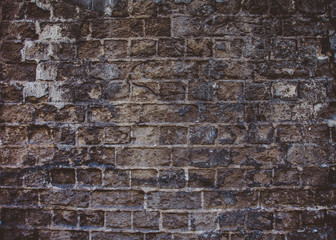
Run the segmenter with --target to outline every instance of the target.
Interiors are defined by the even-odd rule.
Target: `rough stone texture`
[[[269,239],[275,240],[320,239],[336,239],[336,21],[336,0],[1,0],[0,5],[0,240],[52,240],[153,239],[176,240],[191,239],[212,240]]]

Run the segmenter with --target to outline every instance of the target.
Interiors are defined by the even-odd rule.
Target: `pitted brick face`
[[[24,239],[40,240],[157,239],[224,239],[228,240],[249,239],[336,239],[336,93],[336,0],[2,0],[0,4],[0,240]]]

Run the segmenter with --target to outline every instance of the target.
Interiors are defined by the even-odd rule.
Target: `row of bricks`
[[[116,169],[80,168],[76,169],[70,168],[56,168],[48,170],[36,170],[9,168],[10,169],[3,168],[0,172],[0,186],[22,186],[43,188],[52,185],[57,187],[76,188],[88,188],[92,187],[96,188],[128,188],[132,189],[143,188],[180,189],[198,188],[237,189],[268,187],[291,186],[295,187],[308,186],[321,187],[336,186],[336,167],[325,168],[315,167],[305,167],[301,168],[247,169],[233,168],[201,169],[176,169],[176,168],[160,170],[150,169],[134,169],[130,170],[120,169]]]

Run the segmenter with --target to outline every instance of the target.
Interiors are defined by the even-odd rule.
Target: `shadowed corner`
[[[92,10],[99,12],[103,12],[108,15],[111,16],[115,7],[119,1],[120,0],[70,0],[72,3],[79,6],[87,9]]]

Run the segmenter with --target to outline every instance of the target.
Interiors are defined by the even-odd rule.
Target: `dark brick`
[[[106,219],[106,226],[115,229],[131,229],[131,212],[120,211],[116,211],[114,212],[108,212],[104,213],[106,214],[105,221]]]
[[[246,181],[244,171],[245,170],[232,168],[233,169],[219,169],[217,173],[217,183],[218,187],[222,187],[226,188],[233,187],[238,187],[240,188],[246,186]]]
[[[182,170],[168,170],[160,171],[159,174],[159,184],[161,188],[184,188],[186,184],[185,174],[184,170],[180,169]]]
[[[78,219],[76,211],[60,210],[54,210],[53,219],[53,221],[55,225],[66,226],[76,227],[77,225]]]
[[[201,204],[201,197],[200,192],[184,192],[181,191],[177,192],[149,192],[147,196],[148,206],[148,208],[153,209],[196,209],[200,208]]]
[[[215,185],[215,172],[214,170],[206,169],[190,169],[188,172],[189,176],[188,187],[201,188],[213,188]]]
[[[154,19],[146,19],[145,22],[145,32],[146,36],[163,37],[170,37],[171,35],[171,22],[169,18],[158,18]]]
[[[133,215],[133,220],[135,229],[143,229],[158,230],[159,228],[159,223],[160,213],[158,212],[146,211],[148,212],[134,212]]]
[[[51,178],[52,184],[59,185],[74,185],[76,180],[75,179],[75,170],[73,169],[67,169],[63,168],[65,169],[53,169],[51,172]]]
[[[171,38],[167,39],[163,38],[161,39],[159,39],[158,46],[158,55],[162,57],[180,57],[184,56],[184,39],[176,38]]]
[[[41,226],[49,226],[51,223],[52,216],[51,212],[46,211],[42,210],[28,210],[27,213],[27,220],[26,218],[27,225],[34,227]]]
[[[177,230],[175,229],[183,230],[187,230],[188,226],[188,214],[186,213],[164,213],[163,216],[162,225],[164,229]]]
[[[133,191],[94,191],[92,194],[92,206],[97,207],[105,207],[126,208],[143,208],[144,200],[144,193],[141,191],[137,191],[131,190]]]
[[[93,21],[92,26],[92,37],[97,38],[107,38],[120,37],[124,38],[133,37],[139,37],[143,36],[143,21],[140,19],[112,19],[114,20],[110,20],[98,21],[100,20]]]
[[[219,225],[222,230],[238,230],[243,229],[242,223],[245,222],[246,216],[247,215],[245,211],[241,210],[237,210],[239,211],[233,211],[222,213],[219,216]]]
[[[81,227],[103,227],[104,225],[104,212],[102,211],[86,211],[84,212],[80,212],[79,215],[79,219],[80,217],[79,223]]]
[[[256,206],[257,197],[257,193],[253,191],[249,190],[245,190],[247,191],[240,191],[242,192],[234,191],[214,191],[204,192],[204,207],[207,209],[217,209],[228,208],[239,209],[243,208]]]
[[[190,82],[189,83],[189,91],[188,98],[191,100],[212,101],[215,100],[216,95],[215,90],[215,84],[212,82],[206,82],[192,81]]]
[[[132,173],[132,186],[141,187],[157,187],[158,179],[158,174],[156,170],[150,169],[139,169],[137,170],[132,170],[131,175]]]
[[[280,230],[291,230],[298,229],[300,226],[300,213],[298,212],[277,212],[274,217],[275,227],[275,229]]]
[[[247,227],[252,230],[260,230],[265,229],[269,230],[273,229],[273,220],[274,222],[273,213],[271,212],[266,212],[252,211],[247,213]]]
[[[190,128],[190,140],[191,144],[202,145],[207,145],[214,144],[217,137],[217,130],[215,127],[207,126],[193,126],[191,127]]]
[[[102,174],[100,169],[78,169],[77,172],[77,180],[79,185],[88,186],[100,186],[102,183]]]
[[[106,169],[104,173],[104,179],[103,177],[104,186],[107,187],[129,187],[129,183],[130,179],[129,172],[128,170],[110,169]]]
[[[147,57],[151,57],[155,55],[156,55],[156,46],[157,42],[153,40],[132,40],[131,43],[130,56],[135,57],[140,57],[138,58]]]
[[[187,139],[188,129],[184,127],[161,127],[160,130],[160,144],[163,145],[170,145],[181,144],[185,144],[187,143]]]
[[[21,226],[25,225],[26,221],[26,210],[21,209],[3,208],[2,207],[1,212],[2,226]]]
[[[197,167],[207,168],[210,167],[214,167],[227,166],[231,163],[231,159],[230,152],[226,149],[216,149],[196,148],[190,150],[190,154],[189,165]]]

